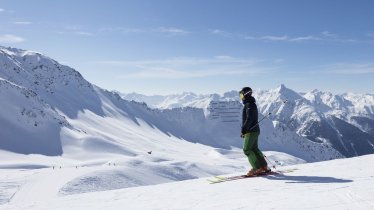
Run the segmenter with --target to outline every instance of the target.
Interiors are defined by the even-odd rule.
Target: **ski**
[[[291,169],[281,170],[266,172],[268,173],[263,173],[253,176],[242,175],[232,176],[217,176],[212,179],[207,179],[207,181],[211,184],[221,183],[223,182],[237,180],[242,179],[259,177],[271,175],[281,174],[285,173],[289,173],[298,170],[295,168]]]
[[[215,179],[209,179],[207,180],[211,183],[210,184],[220,183],[223,182],[236,180],[250,178],[258,177],[263,176],[274,174],[278,174],[275,172],[267,172],[269,173],[264,173],[253,176],[242,175],[226,177],[222,176],[217,176],[213,178]]]

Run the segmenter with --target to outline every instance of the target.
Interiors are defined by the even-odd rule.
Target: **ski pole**
[[[272,164],[272,168],[276,169],[276,164],[273,164],[272,163],[267,157],[264,153],[263,155],[270,164]]]
[[[259,121],[253,126],[248,130],[251,130],[255,127],[260,124],[260,122],[266,118],[267,117],[271,115],[271,112],[270,112],[266,115]]]

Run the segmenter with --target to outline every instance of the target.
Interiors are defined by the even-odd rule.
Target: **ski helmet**
[[[252,89],[249,87],[245,87],[239,92],[239,96],[241,100],[244,100],[247,96],[251,96],[252,94]]]

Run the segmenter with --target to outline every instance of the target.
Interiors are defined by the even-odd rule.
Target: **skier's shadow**
[[[270,180],[282,180],[287,182],[285,183],[346,183],[353,182],[353,180],[336,178],[332,177],[311,176],[290,176],[283,174],[275,174],[270,176],[266,176],[264,177]]]

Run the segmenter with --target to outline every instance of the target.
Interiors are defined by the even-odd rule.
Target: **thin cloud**
[[[92,36],[96,35],[93,33],[82,31],[58,31],[55,33],[63,35],[71,35],[86,36]]]
[[[228,56],[216,56],[212,58],[185,58],[187,57],[158,60],[127,61],[100,61],[95,63],[103,65],[112,65],[125,71],[129,72],[122,77],[127,78],[163,78],[167,79],[172,78],[180,79],[187,78],[198,78],[216,76],[228,76],[254,74],[266,73],[271,69],[267,69],[258,65],[259,61],[251,59],[241,59]]]
[[[4,12],[5,10],[6,9],[0,8],[0,12]]]
[[[95,34],[95,33],[87,31],[81,26],[77,24],[70,24],[63,26],[61,30],[57,31],[54,32],[61,35],[68,35],[85,36],[94,36]]]
[[[236,34],[232,33],[218,29],[211,29],[207,30],[210,31],[208,32],[214,35],[218,35],[226,37],[234,37],[235,35]]]
[[[339,63],[335,64],[329,65],[325,67],[325,73],[333,74],[352,75],[371,74],[373,74],[374,72],[374,63]]]
[[[334,42],[349,43],[364,43],[368,41],[364,39],[358,40],[360,39],[346,38],[342,38],[337,34],[332,33],[328,31],[324,31],[322,32],[321,33],[322,37],[319,37],[319,40],[326,41]]]
[[[138,28],[127,28],[123,29],[119,29],[123,32],[126,33],[145,33],[146,31],[146,30]]]
[[[210,29],[212,30],[208,30],[213,34],[217,34],[222,35],[227,33],[227,32],[217,29]]]
[[[325,31],[321,32],[322,35],[326,37],[337,37],[337,35],[332,33],[328,31]]]
[[[304,36],[302,37],[291,38],[287,41],[294,42],[309,41],[317,41],[322,39],[314,36]]]
[[[258,60],[250,59],[246,59],[234,58],[230,56],[216,56],[213,58],[203,58],[183,57],[179,57],[167,59],[159,60],[152,60],[130,61],[119,61],[115,60],[99,61],[95,63],[104,64],[108,64],[121,66],[138,65],[163,65],[174,66],[197,65],[209,65],[214,64],[218,65],[227,64],[239,64],[254,65],[259,62]]]
[[[287,36],[263,36],[258,38],[261,40],[276,41],[288,41],[289,39],[289,37]]]
[[[18,22],[13,22],[13,24],[20,25],[28,25],[32,24],[32,22],[26,21],[16,21]]]
[[[231,71],[223,70],[216,70],[194,71],[185,71],[173,69],[163,68],[152,68],[133,73],[131,73],[125,76],[127,78],[148,78],[169,79],[178,79],[195,78],[199,78],[217,76],[221,76],[240,75],[245,73],[245,72],[238,70],[229,70]]]
[[[230,56],[225,55],[221,55],[219,56],[215,56],[216,59],[226,59],[224,60],[232,59],[236,59]]]
[[[253,36],[245,36],[244,39],[251,40],[271,41],[276,42],[295,42],[312,41],[316,41],[321,40],[321,38],[314,36],[309,35],[309,36],[294,37],[290,37],[286,35],[280,36],[267,35],[265,36],[261,36],[257,37]]]
[[[116,32],[123,33],[145,33],[146,31],[146,30],[139,28],[131,28],[115,27],[103,27],[105,28],[101,28],[100,27],[99,32],[108,33],[118,33]]]
[[[24,38],[14,35],[8,34],[4,34],[6,35],[0,35],[0,43],[6,43],[8,44],[24,42],[25,40]]]
[[[119,33],[128,34],[135,33],[154,34],[165,34],[169,36],[186,35],[191,33],[193,33],[185,29],[174,27],[168,27],[148,28],[133,28],[113,27],[106,27],[104,28],[99,29],[99,32],[108,33]]]
[[[93,36],[94,34],[89,32],[77,31],[79,32],[75,32],[75,34],[79,35],[88,36]]]
[[[184,35],[190,33],[189,31],[179,28],[175,28],[171,27],[172,28],[165,27],[161,27],[153,31],[160,33],[164,33],[170,35]]]
[[[217,29],[208,31],[212,34],[230,38],[234,37],[240,39],[250,40],[254,41],[277,42],[290,42],[294,43],[309,42],[313,41],[316,42],[338,42],[352,44],[366,43],[371,44],[369,43],[374,43],[373,41],[374,35],[370,33],[366,34],[365,38],[360,39],[354,38],[344,38],[340,37],[336,34],[332,33],[329,31],[323,31],[317,35],[313,35],[297,36],[295,37],[287,35],[267,35],[257,36],[249,35],[245,35],[238,33],[232,33],[222,30]]]

